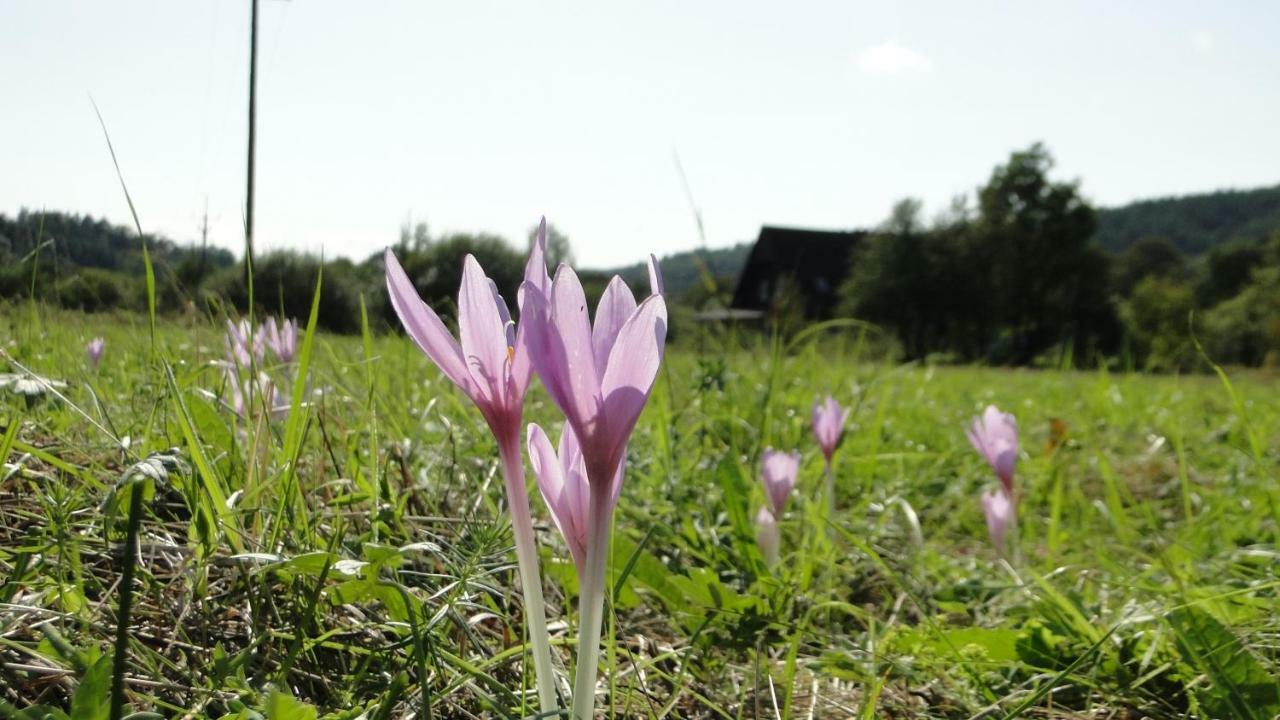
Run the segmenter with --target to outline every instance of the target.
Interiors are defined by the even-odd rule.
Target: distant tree
[[[399,247],[423,249],[430,244],[431,240],[427,223],[421,221],[413,224],[407,221],[400,227],[399,243]]]
[[[967,194],[958,194],[953,196],[947,207],[935,216],[933,223],[934,229],[944,229],[966,225],[972,221],[974,213]]]
[[[561,263],[573,266],[574,258],[569,238],[554,225],[547,223],[546,258],[552,274]],[[528,232],[528,248],[532,248],[538,232],[538,226],[534,225]]]
[[[1008,335],[995,360],[1023,364],[1053,346],[1072,345],[1077,355],[1114,337],[1114,316],[1108,298],[1108,257],[1090,241],[1096,226],[1096,212],[1080,195],[1077,182],[1054,182],[1048,178],[1054,162],[1044,145],[1037,143],[1026,150],[1014,152],[1007,163],[997,167],[986,185],[979,190],[978,238],[987,246],[985,253],[998,322]]]
[[[952,314],[951,299],[944,295],[949,287],[945,256],[950,247],[941,233],[926,232],[921,220],[922,204],[917,199],[907,198],[895,203],[889,217],[881,226],[881,230],[866,239],[855,254],[850,274],[840,290],[843,313],[877,323],[897,336],[907,357],[916,358],[944,347],[947,340],[946,323]]]
[[[1253,241],[1241,239],[1213,247],[1205,259],[1204,273],[1196,291],[1197,303],[1202,307],[1209,307],[1235,296],[1251,281],[1253,272],[1263,264],[1265,258],[1263,244]]]
[[[1261,247],[1261,263],[1251,269],[1249,282],[1237,293],[1209,309],[1204,316],[1206,353],[1216,362],[1226,364],[1280,366],[1280,230],[1277,230],[1266,245]]]
[[[290,251],[275,251],[256,256],[254,263],[254,296],[257,312],[305,321],[309,314],[322,263],[318,256]],[[324,271],[317,321],[326,330],[343,333],[357,332],[360,328],[360,312],[359,297],[362,289],[373,284],[358,267],[346,259],[323,262]],[[209,290],[239,311],[244,313],[248,308],[248,295],[242,271],[237,266],[223,269],[209,284]]]
[[[1148,277],[1159,277],[1172,280],[1185,280],[1188,268],[1186,258],[1176,245],[1166,238],[1148,236],[1137,241],[1118,256],[1114,265],[1115,289],[1121,296],[1128,296],[1140,281]]]
[[[889,217],[882,226],[882,230],[886,233],[904,236],[917,235],[923,228],[922,216],[923,212],[923,204],[918,198],[906,197],[896,202],[892,208]]]
[[[525,257],[501,237],[489,234],[453,234],[432,240],[428,245],[404,249],[396,248],[397,258],[424,301],[444,317],[454,317],[465,257],[469,254],[474,256],[511,307],[515,304],[516,292],[523,277]],[[388,307],[385,316],[394,328],[398,323]]]
[[[1138,366],[1146,370],[1169,371],[1190,368],[1196,361],[1196,355],[1191,341],[1190,320],[1195,306],[1192,289],[1181,282],[1156,276],[1149,276],[1138,283],[1132,294],[1122,305],[1121,311],[1131,351]]]

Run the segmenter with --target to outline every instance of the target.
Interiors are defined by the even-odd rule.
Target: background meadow
[[[1274,717],[1280,710],[1277,455],[1280,409],[1273,378],[1255,371],[1155,376],[1089,370],[1015,370],[886,363],[859,329],[836,325],[783,341],[728,334],[685,336],[672,347],[629,448],[627,480],[617,509],[598,707],[606,718],[1048,717]],[[145,315],[82,315],[30,303],[3,308],[3,371],[65,381],[57,396],[0,391],[0,716],[106,718],[116,643],[129,644],[124,686],[132,710],[176,717],[520,718],[537,713],[521,635],[524,625],[495,446],[478,413],[408,340],[394,335],[314,333],[299,341],[297,400],[285,419],[238,419],[227,406],[222,317],[166,318],[151,329]],[[996,481],[963,436],[965,425],[990,402],[1018,416],[1020,526],[1008,560],[991,548],[977,495]],[[571,675],[577,576],[540,497],[532,495],[550,623],[564,683]],[[766,446],[803,452],[800,480],[782,521],[782,562],[770,570],[757,548],[752,520],[764,501],[758,458]],[[837,508],[830,513],[822,493],[822,458],[809,428],[812,402],[827,391],[853,410],[835,465]],[[525,418],[559,430],[559,414],[535,382]],[[131,625],[120,639],[115,617],[128,565],[134,574]],[[83,349],[94,335],[107,339],[101,366],[90,370]],[[144,502],[132,514],[135,484]]]

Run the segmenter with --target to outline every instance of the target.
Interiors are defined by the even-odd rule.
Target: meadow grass
[[[629,448],[627,477],[616,516],[598,708],[608,718],[1137,717],[1271,718],[1280,713],[1279,399],[1273,379],[1256,373],[1174,376],[890,365],[859,358],[856,343],[816,335],[783,353],[778,344],[674,344]],[[408,340],[394,335],[314,336],[288,419],[238,419],[227,409],[220,319],[161,320],[151,344],[147,317],[78,315],[27,305],[0,312],[0,373],[25,368],[68,386],[30,401],[9,391],[0,399],[0,716],[106,718],[112,680],[118,676],[131,709],[176,717],[520,718],[537,712],[496,448],[478,413]],[[962,430],[989,402],[1017,415],[1021,433],[1019,528],[1013,552],[1003,560],[989,543],[977,495],[996,482]],[[577,574],[540,498],[532,494],[561,692],[571,676]],[[757,459],[766,445],[804,453],[799,485],[782,523],[782,561],[771,571],[756,548],[752,519],[764,500]],[[809,428],[811,404],[826,391],[854,409],[835,467],[836,511],[824,501],[822,458]],[[124,671],[114,673],[122,574],[133,575]],[[558,430],[560,417],[540,387],[527,402],[526,419]],[[92,372],[83,358],[86,341],[106,337],[103,364]]]

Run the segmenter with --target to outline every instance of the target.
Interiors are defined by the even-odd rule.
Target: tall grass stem
[[[142,513],[144,482],[140,479],[132,479],[130,490],[126,540],[124,550],[116,623],[116,634],[110,704],[110,720],[122,720],[124,705],[124,683],[128,660],[129,627],[133,594],[133,584],[138,546],[137,538],[139,533]]]

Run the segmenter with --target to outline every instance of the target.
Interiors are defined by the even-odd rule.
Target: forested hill
[[[28,263],[37,253],[44,263],[53,261],[64,271],[82,268],[95,268],[133,275],[141,273],[144,266],[139,238],[133,229],[88,216],[54,211],[42,212],[22,209],[12,218],[0,213],[0,267],[11,268]],[[188,259],[205,263],[212,269],[234,264],[234,255],[223,249],[182,246],[162,236],[146,235],[148,251],[153,264],[175,267]]]
[[[1097,238],[1101,246],[1112,251],[1121,251],[1143,237],[1158,237],[1170,240],[1187,254],[1199,254],[1216,245],[1235,239],[1261,240],[1280,228],[1280,185],[1248,190],[1226,190],[1209,193],[1139,201],[1120,207],[1099,210]]]
[[[1249,190],[1226,190],[1193,195],[1139,201],[1117,208],[1099,208],[1096,239],[1101,246],[1112,252],[1122,251],[1141,238],[1158,237],[1170,240],[1184,252],[1193,255],[1202,253],[1214,246],[1235,239],[1261,240],[1280,229],[1280,185]],[[676,297],[699,282],[700,274],[694,258],[701,257],[716,278],[735,279],[750,251],[753,240],[722,249],[688,251],[661,258],[664,279],[671,294]],[[646,282],[644,264],[638,264],[605,270],[606,275],[618,274],[634,286]]]
[[[673,297],[683,297],[686,291],[702,282],[703,267],[720,284],[728,283],[730,291],[750,251],[754,241],[738,243],[727,248],[685,251],[660,258],[664,284],[669,295]],[[632,287],[647,287],[647,270],[644,262],[602,271],[606,275],[619,275]]]
[[[1202,194],[1145,200],[1118,207],[1099,209],[1096,239],[1103,248],[1118,253],[1146,236],[1168,239],[1187,254],[1199,254],[1219,244],[1235,239],[1261,240],[1280,229],[1280,185],[1248,190],[1227,190]],[[65,271],[77,268],[95,268],[133,275],[142,272],[141,249],[133,230],[86,216],[59,212],[41,213],[22,210],[14,218],[0,214],[0,267],[9,268],[19,275],[18,265],[27,266],[38,236],[45,242],[39,254],[46,262],[52,259]],[[725,248],[685,251],[660,258],[668,292],[677,298],[701,283],[702,266],[721,283],[733,284],[752,247],[753,239]],[[175,269],[184,264],[197,276],[231,265],[235,259],[227,250],[209,248],[206,254],[193,246],[182,246],[162,237],[148,236],[148,246],[154,263]],[[619,274],[634,286],[648,282],[643,263],[603,270],[601,274]]]

